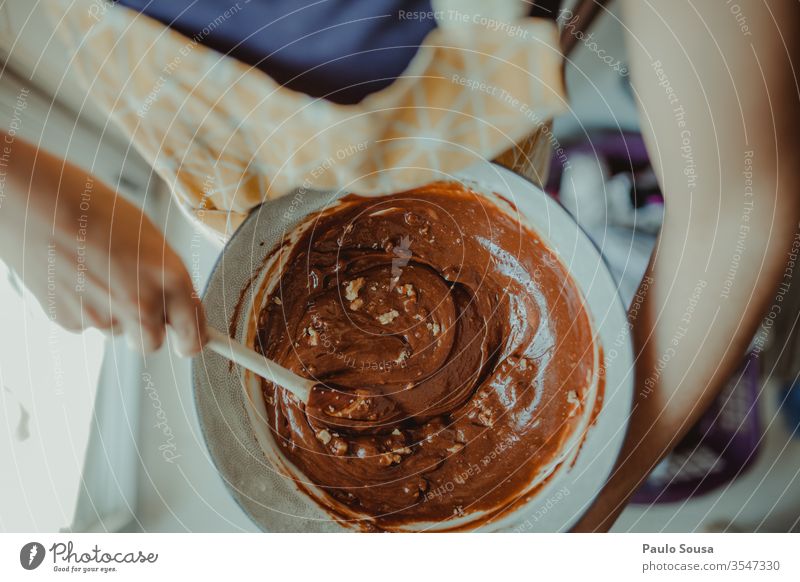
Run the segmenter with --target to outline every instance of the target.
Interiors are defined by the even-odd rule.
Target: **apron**
[[[201,44],[203,30],[191,39],[138,12],[98,0],[60,0],[46,3],[53,26],[68,52],[81,84],[93,103],[118,124],[138,151],[168,185],[182,209],[222,239],[228,238],[251,209],[264,201],[304,190],[345,190],[363,195],[380,195],[418,187],[480,161],[494,159],[540,184],[544,181],[549,159],[550,118],[567,107],[563,82],[563,59],[555,20],[524,16],[525,5],[514,0],[488,3],[447,1],[432,2],[438,20],[403,74],[389,86],[352,105],[337,104],[284,88],[263,72]]]

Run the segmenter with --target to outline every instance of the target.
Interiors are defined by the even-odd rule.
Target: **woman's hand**
[[[42,151],[19,139],[0,132],[0,150],[7,152],[7,172],[4,196],[0,197],[0,257],[17,272],[28,289],[35,295],[49,317],[67,329],[78,330],[94,327],[114,334],[125,333],[133,346],[144,352],[156,350],[163,344],[167,324],[172,328],[179,352],[190,356],[200,350],[206,338],[204,313],[185,266],[155,226],[138,208],[79,168]]]

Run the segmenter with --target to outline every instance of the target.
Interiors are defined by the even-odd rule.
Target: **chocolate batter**
[[[325,492],[327,509],[336,516],[365,515],[370,526],[381,529],[416,521],[438,521],[483,510],[495,515],[512,504],[573,434],[583,413],[584,397],[596,377],[592,327],[581,296],[564,267],[538,237],[482,196],[454,183],[437,183],[417,190],[380,198],[345,197],[339,205],[317,215],[294,247],[278,282],[259,315],[256,348],[281,364],[328,387],[307,407],[283,390],[264,380],[269,424],[283,453],[307,478]]]

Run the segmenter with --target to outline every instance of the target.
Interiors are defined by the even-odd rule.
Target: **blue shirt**
[[[263,70],[277,81],[293,89],[341,103],[356,103],[368,94],[386,87],[405,70],[424,37],[436,26],[429,0],[372,0],[366,1],[318,0],[146,0],[118,0],[119,4],[135,9],[208,46]],[[404,15],[412,11],[428,15],[422,18],[410,18]]]
[[[356,103],[370,93],[386,87],[406,69],[423,39],[437,25],[429,0],[117,0],[117,3],[141,12],[199,42],[260,69],[290,88],[341,103]],[[561,0],[522,0],[532,15],[554,18]]]

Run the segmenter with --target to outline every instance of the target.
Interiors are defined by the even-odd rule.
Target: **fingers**
[[[106,296],[105,302],[88,301],[81,297],[69,305],[59,323],[69,331],[77,332],[90,328],[95,328],[110,335],[126,334],[130,348],[144,354],[154,352],[161,348],[165,339],[167,323],[172,329],[177,351],[182,356],[192,356],[200,352],[207,339],[205,316],[201,302],[194,296],[191,285],[181,285],[166,292],[166,289],[157,300],[143,300],[113,305]]]
[[[79,294],[65,293],[61,299],[62,307],[59,311],[59,323],[70,330],[79,331],[92,327],[111,334],[124,333],[131,348],[144,354],[158,350],[165,342],[167,325],[171,328],[176,350],[180,355],[189,356],[197,354],[206,342],[206,323],[202,304],[195,293],[190,276],[178,256],[169,247],[157,262],[152,252],[146,255],[146,259],[133,273],[120,269],[105,281],[98,277],[87,276],[87,283]]]
[[[122,328],[119,323],[110,313],[108,309],[104,311],[99,311],[90,306],[82,305],[81,329],[85,329],[93,327],[105,333],[109,333],[111,336],[122,332]]]
[[[164,344],[166,323],[164,301],[161,286],[148,283],[142,285],[140,289],[128,289],[118,297],[112,300],[112,307],[114,315],[118,320],[130,348],[140,353],[145,354],[156,351]]]
[[[152,286],[142,292],[133,310],[129,304],[123,322],[123,326],[133,348],[145,354],[159,349],[164,343],[167,324],[172,329],[176,350],[182,356],[192,356],[200,352],[207,339],[204,311],[201,303],[195,294],[191,279],[181,263],[174,263],[171,269],[164,272],[162,285]]]
[[[163,317],[153,317],[152,314],[146,314],[143,310],[140,317],[132,317],[128,315],[121,317],[121,325],[130,348],[143,354],[151,353],[159,349],[163,344],[165,337],[165,322],[162,309],[160,312]]]
[[[140,333],[138,338],[134,337],[134,341],[139,343],[138,348],[144,353],[150,353],[159,350],[163,344],[166,336],[166,323],[163,316],[159,318],[143,317],[140,321],[139,329]]]
[[[171,292],[166,296],[167,322],[172,329],[178,353],[184,356],[195,356],[200,351],[207,340],[206,322],[202,304],[196,296],[190,280],[188,276]]]
[[[119,321],[114,316],[111,302],[107,293],[103,293],[93,288],[85,289],[83,294],[78,294],[78,299],[80,306],[80,329],[95,328],[112,336],[123,332],[122,328]]]
[[[79,332],[84,330],[86,326],[84,322],[80,301],[75,297],[66,293],[58,306],[54,308],[48,315],[54,321],[58,323],[61,327],[70,332]]]

